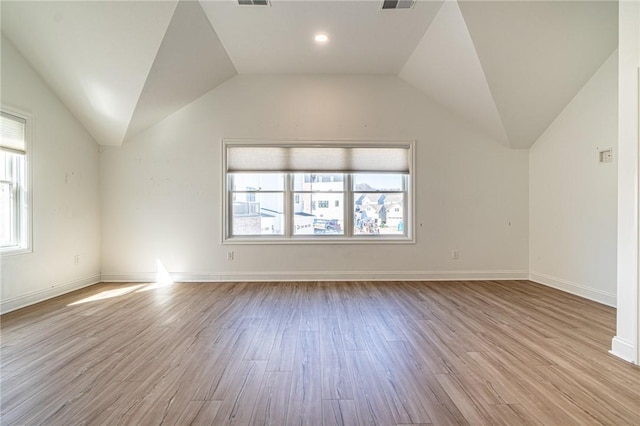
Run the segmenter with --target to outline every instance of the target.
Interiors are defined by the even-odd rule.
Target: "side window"
[[[28,118],[3,111],[0,117],[0,130],[1,134],[0,145],[0,250],[4,253],[26,251],[30,250],[30,231],[31,225],[30,214],[29,173],[28,149],[29,143]]]

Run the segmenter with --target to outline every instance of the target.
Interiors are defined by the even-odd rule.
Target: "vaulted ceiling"
[[[618,27],[618,7],[616,1],[492,1],[418,0],[412,9],[381,10],[382,0],[271,0],[270,6],[240,6],[236,0],[102,1],[2,1],[2,33],[17,47],[59,97],[101,145],[119,145],[238,74],[395,74],[447,109],[474,124],[501,143],[514,148],[527,148],[535,141],[617,47]],[[325,45],[314,44],[313,35],[322,32],[331,38]]]

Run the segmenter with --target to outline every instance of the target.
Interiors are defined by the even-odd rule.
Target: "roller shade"
[[[25,132],[26,122],[24,119],[2,112],[0,118],[0,149],[7,151],[18,153],[25,153],[26,149],[25,144]]]
[[[261,145],[255,146],[227,145],[227,172],[265,172],[269,171],[296,172],[312,171],[317,172],[381,172],[410,173],[410,145],[362,147],[351,146],[321,145],[305,146],[301,144],[296,146]]]

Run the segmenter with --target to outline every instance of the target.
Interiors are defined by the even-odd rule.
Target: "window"
[[[230,219],[231,225],[231,234],[235,236],[284,235],[284,229],[283,215],[284,209],[284,174],[276,174],[238,173],[228,176],[230,185],[231,211]]]
[[[0,117],[0,225],[0,250],[6,254],[30,251],[30,219],[29,208],[30,204],[28,158],[28,150],[29,122],[25,116],[2,111]]]
[[[355,220],[353,233],[357,235],[364,234],[404,235],[406,192],[405,175],[399,174],[353,174]]]
[[[293,193],[301,198],[303,202],[293,208],[294,217],[293,236],[322,234],[343,235],[344,221],[344,212],[340,209],[329,209],[329,200],[344,199],[344,174],[312,173],[293,173],[291,175]]]
[[[249,202],[255,202],[255,193],[257,190],[257,188],[251,187],[246,187],[246,201]]]
[[[362,241],[413,241],[412,211],[414,142],[294,142],[225,140],[223,144],[223,160],[225,201],[224,206],[224,242],[307,242],[330,241],[337,242]]]

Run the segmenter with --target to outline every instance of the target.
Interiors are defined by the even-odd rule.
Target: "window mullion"
[[[23,229],[21,220],[22,220],[21,208],[22,202],[22,198],[21,196],[22,192],[19,187],[19,184],[13,184],[12,187],[13,197],[14,203],[13,210],[15,219],[13,233],[12,243],[16,246],[19,242],[21,237],[21,230]]]
[[[294,201],[293,203],[294,192],[292,186],[292,173],[286,173],[285,176],[284,212],[285,216],[285,237],[290,238],[292,237],[293,233],[295,216],[295,212],[293,211]]]
[[[227,180],[227,202],[226,215],[227,215],[225,223],[226,228],[225,233],[226,231],[226,237],[228,238],[232,236],[233,224],[233,206],[234,192],[229,189],[230,185]],[[226,175],[228,181],[228,175]]]
[[[352,173],[347,173],[344,180],[345,186],[343,213],[345,219],[344,224],[345,222],[344,236],[347,238],[351,238],[353,235],[353,221],[354,217],[353,198],[352,177]]]
[[[413,211],[414,213],[413,205],[414,201],[412,196],[411,198],[408,194],[413,193],[412,181],[410,180],[410,176],[405,175],[404,180],[404,198],[405,202],[403,204],[403,235],[407,237],[416,230],[411,227],[414,222]]]

